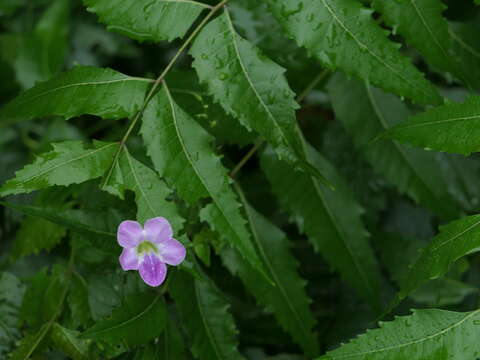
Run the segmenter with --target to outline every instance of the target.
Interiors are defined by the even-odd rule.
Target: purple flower
[[[143,228],[138,222],[129,220],[124,221],[119,225],[117,233],[117,240],[123,250],[119,258],[120,263],[123,270],[139,270],[140,275],[146,284],[153,287],[161,285],[165,279],[167,271],[166,264],[173,265],[178,265],[184,260],[186,253],[185,247],[178,241],[172,238],[173,234],[172,229],[168,221],[162,217],[156,217],[146,221]]]

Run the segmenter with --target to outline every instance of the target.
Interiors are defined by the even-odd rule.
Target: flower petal
[[[138,256],[135,248],[124,248],[119,258],[119,261],[123,270],[127,271],[128,270],[138,270],[139,266]]]
[[[156,217],[146,221],[144,225],[145,233],[148,240],[155,243],[160,243],[167,240],[171,239],[173,235],[173,232],[170,224],[166,218],[160,217]]]
[[[139,272],[142,278],[147,285],[154,287],[161,285],[165,279],[167,271],[166,265],[155,255],[151,253],[146,255],[145,256],[139,268]]]
[[[142,228],[140,224],[135,221],[127,220],[120,223],[118,228],[117,235],[117,240],[120,245],[125,248],[132,248],[136,246],[140,241],[142,237]]]
[[[161,259],[166,263],[170,265],[179,265],[185,258],[186,254],[186,250],[183,244],[178,241],[174,239],[170,239],[158,245],[158,247]]]

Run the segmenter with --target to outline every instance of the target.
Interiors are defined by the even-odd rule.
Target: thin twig
[[[261,139],[257,139],[256,143],[255,144],[249,151],[240,161],[230,173],[229,176],[232,178],[236,177],[235,176],[245,164],[256,152],[263,144],[265,142]]]
[[[226,4],[229,0],[223,0],[212,8],[205,18],[203,19],[190,35],[167,65],[160,75],[156,79],[146,97],[141,107],[135,116],[119,143],[119,147],[114,156],[113,162],[103,183],[102,187],[107,184],[112,174],[124,146],[135,126],[141,117],[145,109],[149,102],[155,94],[156,91],[172,67],[183,52],[214,14]]]

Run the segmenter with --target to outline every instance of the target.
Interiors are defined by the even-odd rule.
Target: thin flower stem
[[[248,161],[258,150],[263,144],[264,144],[265,140],[258,138],[255,143],[255,144],[243,158],[239,162],[235,167],[229,174],[231,178],[234,178],[235,176]],[[302,102],[307,95],[328,75],[329,71],[328,70],[324,70],[318,74],[297,97],[296,100],[298,103]]]
[[[146,97],[141,107],[135,116],[119,143],[119,147],[114,156],[112,164],[105,179],[104,179],[102,187],[107,184],[113,172],[115,166],[119,158],[124,146],[135,126],[141,117],[146,107],[154,95],[156,91],[170,70],[187,47],[215,13],[225,5],[229,0],[224,0],[211,8],[210,12],[207,15],[199,24],[182,45],[175,55],[170,61],[160,75],[156,79]]]

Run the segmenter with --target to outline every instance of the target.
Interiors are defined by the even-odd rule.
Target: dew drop
[[[480,325],[480,320],[474,320],[473,323],[475,325]]]
[[[228,77],[229,76],[225,73],[220,73],[218,78],[221,80],[226,80]]]

